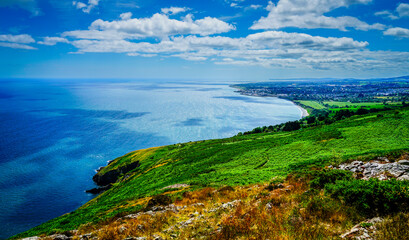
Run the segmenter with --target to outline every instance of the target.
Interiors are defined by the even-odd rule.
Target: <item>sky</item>
[[[409,75],[409,0],[199,0],[0,0],[0,78],[60,78],[195,79],[263,81],[269,79],[294,78],[371,78]]]

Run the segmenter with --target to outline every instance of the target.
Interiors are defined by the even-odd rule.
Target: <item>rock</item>
[[[398,161],[398,164],[405,165],[409,165],[409,160],[402,160]]]
[[[146,209],[151,209],[156,206],[163,206],[168,205],[173,202],[172,201],[171,198],[167,195],[157,195],[153,197],[149,200],[149,201],[147,205]]]
[[[23,240],[40,240],[40,237],[36,236],[32,237],[31,237],[20,239]]]
[[[106,167],[102,166],[100,167],[95,171],[98,172],[99,172]]]
[[[110,189],[113,186],[110,184],[105,186],[89,189],[91,190],[86,190],[86,193],[97,194],[101,193]]]
[[[178,225],[180,225],[181,228],[185,228],[192,224],[193,223],[195,219],[193,218],[191,218],[186,221],[179,222]]]
[[[118,229],[119,233],[123,233],[128,229],[126,227],[122,226]]]
[[[397,180],[402,180],[409,181],[409,174],[405,174],[397,178]]]
[[[92,239],[92,235],[89,233],[87,234],[86,234],[79,236],[79,239],[83,240],[87,240]]]
[[[54,240],[67,240],[71,239],[71,238],[65,235],[61,234],[55,234],[48,237]]]
[[[93,176],[93,180],[97,185],[101,186],[105,186],[116,182],[118,179],[120,175],[125,174],[131,171],[140,166],[140,164],[138,160],[127,165],[119,167],[116,169],[107,172],[103,174],[97,173],[97,174]]]
[[[191,206],[196,207],[204,207],[206,206],[202,203],[194,203],[196,204],[192,204]]]
[[[376,161],[372,161],[365,163],[359,161],[355,161],[351,163],[341,164],[337,169],[345,170],[349,171],[354,172],[354,177],[360,179],[366,180],[372,178],[377,178],[381,180],[387,180],[391,178],[396,178],[404,180],[408,177],[400,177],[405,175],[409,175],[409,165],[404,165],[409,162],[408,160],[402,160],[396,163],[391,163],[382,158],[383,163]]]
[[[163,240],[163,238],[162,237],[157,235],[153,235],[153,239],[156,240]]]
[[[187,184],[186,184],[173,184],[175,185],[171,185],[163,188],[161,190],[167,189],[171,189],[186,188],[191,186]]]
[[[375,239],[376,226],[375,224],[383,221],[383,219],[376,217],[377,218],[370,219],[354,226],[351,230],[340,236],[341,238],[354,239],[358,239],[362,240],[365,239],[367,240],[372,239],[370,240]]]

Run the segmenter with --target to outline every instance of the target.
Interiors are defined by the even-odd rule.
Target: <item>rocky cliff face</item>
[[[118,180],[120,176],[129,172],[140,166],[140,165],[139,161],[136,161],[129,164],[103,173],[98,172],[95,176],[94,174],[93,180],[97,185],[101,186],[105,186],[114,183]]]

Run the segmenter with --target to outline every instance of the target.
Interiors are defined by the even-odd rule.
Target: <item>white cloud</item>
[[[0,41],[6,42],[21,43],[26,44],[30,43],[34,43],[35,41],[30,35],[26,34],[16,35],[12,35],[8,34],[6,35],[0,35]]]
[[[132,36],[134,38],[157,37],[161,38],[176,35],[196,34],[205,36],[206,35],[218,34],[230,31],[236,28],[232,25],[215,18],[207,17],[202,19],[194,20],[193,19],[192,15],[188,14],[183,20],[170,19],[169,16],[162,14],[155,14],[149,18],[137,18],[115,21],[105,21],[98,19],[91,24],[90,28],[91,32],[103,35],[101,32],[109,32],[108,36],[116,32],[122,35]],[[86,32],[90,34],[90,31]]]
[[[270,1],[266,9],[270,12],[267,17],[263,17],[254,23],[251,29],[278,29],[288,27],[307,28],[305,29],[321,28],[338,29],[345,32],[349,28],[353,28],[366,31],[372,29],[382,30],[386,27],[379,23],[371,25],[351,16],[329,17],[324,15],[324,14],[341,7],[347,7],[353,4],[368,4],[372,0],[316,0],[312,1],[308,0],[280,0],[276,5]]]
[[[73,1],[73,7],[74,5],[77,9],[81,9],[84,13],[90,13],[92,9],[98,6],[100,0],[88,0],[88,4],[82,3],[84,2],[77,1]]]
[[[402,17],[409,17],[409,4],[404,3],[400,3],[397,8],[396,10],[399,16]]]
[[[131,12],[128,12],[120,14],[120,18],[123,20],[127,20],[131,19],[132,15],[132,13]]]
[[[46,37],[42,38],[44,39],[43,41],[39,41],[38,44],[46,45],[51,46],[53,46],[57,44],[58,43],[69,43],[69,42],[66,38],[58,37]]]
[[[63,33],[61,37],[68,37],[80,39],[84,39],[105,40],[112,40],[131,39],[135,38],[137,37],[132,37],[133,35],[121,32],[118,32],[114,30],[101,31],[97,30],[75,30],[73,31],[68,31]]]
[[[382,33],[385,35],[393,36],[401,38],[409,38],[409,29],[397,27],[393,28],[390,28]]]
[[[238,8],[242,8],[243,7],[239,5],[235,2],[232,2],[230,5],[230,7]]]
[[[0,47],[5,47],[17,49],[25,49],[30,50],[34,50],[37,49],[33,47],[28,45],[15,43],[4,42],[0,42]]]
[[[383,69],[389,69],[409,67],[408,59],[409,53],[405,52],[379,51],[370,51],[366,48],[368,43],[347,38],[323,37],[299,33],[289,33],[281,31],[269,31],[253,34],[240,38],[233,38],[221,36],[201,36],[193,35],[164,38],[155,43],[123,39],[83,39],[71,41],[73,45],[78,49],[78,53],[95,52],[105,52],[124,53],[130,56],[136,56],[145,57],[149,56],[176,57],[191,61],[203,61],[208,60],[218,64],[288,68],[308,68],[322,70],[346,69],[350,71],[365,69],[376,71]]]
[[[376,11],[375,16],[379,16],[391,19],[392,20],[394,20],[400,18],[392,13],[392,12],[386,10],[384,11],[377,12]]]
[[[171,7],[169,8],[162,8],[161,11],[162,13],[170,15],[175,15],[190,10],[189,8],[185,7]]]
[[[31,36],[27,34],[13,35],[8,34],[6,35],[0,35],[0,45],[1,47],[5,47],[21,49],[37,49],[33,47],[26,44],[34,43],[35,41]]]
[[[257,9],[262,8],[262,5],[257,5],[253,4],[249,6],[251,9]]]
[[[394,20],[405,17],[409,17],[409,4],[404,3],[400,3],[397,7],[395,11],[395,13],[393,13],[387,10],[378,12],[375,13],[376,16],[380,16],[388,18],[392,20]]]

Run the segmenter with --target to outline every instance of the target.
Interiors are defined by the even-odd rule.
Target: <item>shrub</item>
[[[334,198],[339,199],[345,202],[345,204],[355,207],[360,214],[367,216],[385,215],[402,211],[406,211],[409,204],[409,182],[405,181],[398,181],[394,179],[386,181],[381,181],[377,179],[371,179],[367,181],[353,179],[355,180],[341,180],[337,181],[333,184],[329,184],[325,185],[325,190]]]
[[[324,188],[325,185],[334,183],[338,180],[351,180],[352,178],[352,172],[348,171],[340,170],[321,170],[323,171],[318,171],[314,174],[314,178],[311,180],[310,185],[313,188]]]

